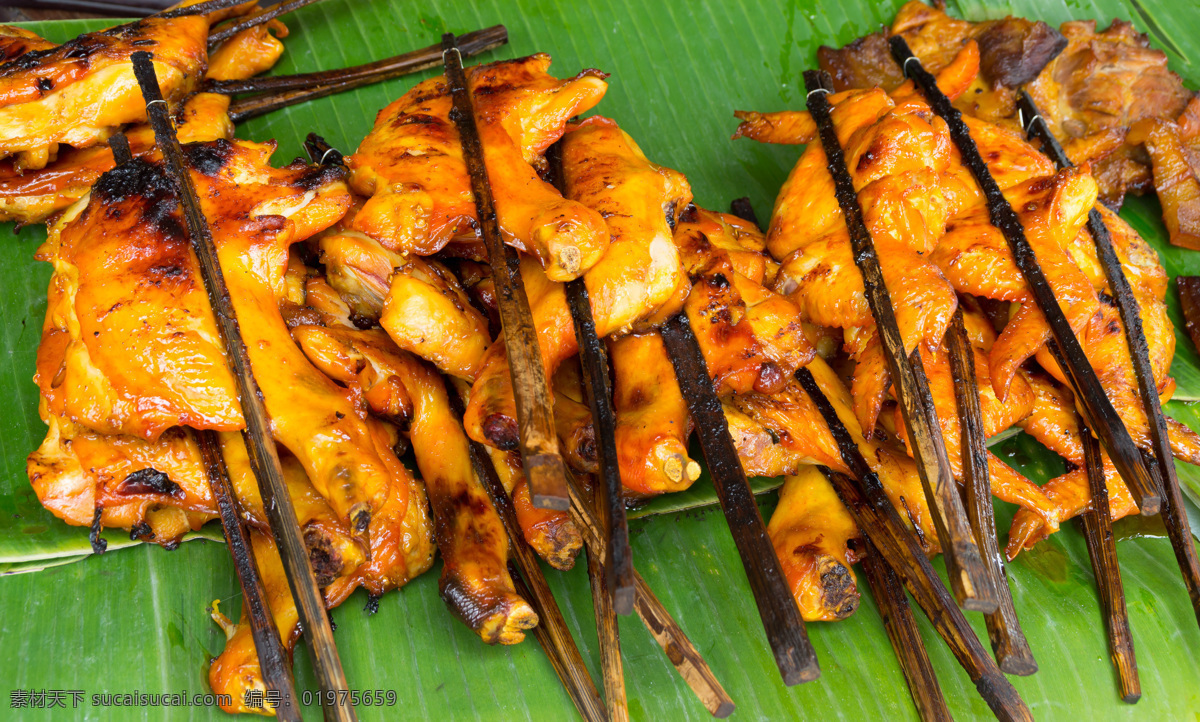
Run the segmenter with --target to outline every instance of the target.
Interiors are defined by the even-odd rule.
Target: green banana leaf
[[[560,76],[593,66],[612,72],[610,92],[597,111],[616,118],[654,160],[686,172],[700,205],[723,210],[733,197],[748,196],[764,219],[799,149],[729,141],[735,109],[802,108],[801,71],[814,65],[817,45],[839,45],[890,22],[900,0],[649,3],[637,0],[424,2],[327,0],[289,16],[288,50],[276,73],[307,71],[365,62],[433,43],[441,35],[505,22],[512,41],[492,58],[548,51]],[[3,226],[0,237],[12,260],[0,270],[0,339],[10,363],[0,365],[0,386],[10,398],[10,411],[0,418],[0,576],[1,677],[11,690],[82,690],[79,709],[45,709],[5,708],[14,719],[209,720],[223,716],[213,708],[103,708],[92,703],[95,693],[207,691],[206,663],[224,644],[206,609],[219,598],[224,613],[235,617],[240,601],[236,579],[224,545],[201,540],[169,552],[107,534],[113,553],[91,557],[85,529],[67,527],[39,506],[25,478],[24,459],[44,435],[31,379],[50,269],[30,259],[45,232]],[[848,621],[807,626],[823,668],[818,682],[784,688],[767,647],[739,558],[706,478],[689,492],[652,502],[633,513],[632,542],[637,567],[706,658],[738,706],[733,718],[916,719],[916,714],[870,595],[864,590],[860,611]],[[1013,597],[1041,671],[1013,682],[1038,719],[1200,719],[1200,634],[1161,525],[1138,518],[1118,523],[1118,546],[1144,694],[1135,707],[1119,702],[1083,537],[1072,524],[1009,566]],[[365,614],[361,591],[335,612],[338,645],[352,688],[397,692],[396,707],[359,707],[360,719],[569,719],[573,708],[535,641],[508,648],[484,646],[448,613],[437,595],[436,568]],[[1200,7],[1185,0],[999,3],[963,0],[949,10],[972,20],[1015,13],[1057,24],[1068,19],[1130,19],[1163,49],[1191,87],[1200,87]],[[371,126],[376,111],[416,82],[402,79],[257,118],[238,130],[240,137],[279,140],[278,163],[302,154],[303,135],[317,131],[341,149],[352,149]],[[631,716],[638,720],[708,717],[635,617],[620,622]],[[599,665],[586,575],[580,566],[568,573],[546,572],[595,679]],[[952,712],[961,720],[990,714],[965,674],[921,617],[922,632]],[[1122,213],[1158,248],[1171,275],[1200,273],[1200,255],[1168,247],[1154,199],[1133,199]],[[1199,429],[1200,415],[1187,401],[1200,400],[1200,356],[1182,334],[1172,372],[1179,386],[1168,413]],[[1062,462],[1023,434],[993,446],[1004,460],[1040,482],[1062,472]],[[71,21],[32,27],[57,41],[104,24]],[[1193,500],[1200,499],[1200,470],[1180,465],[1181,480]],[[296,654],[298,687],[317,690],[304,650]],[[1013,509],[998,503],[998,528],[1006,530]],[[197,537],[220,541],[220,528],[205,528]],[[980,615],[968,615],[980,636],[987,639]],[[778,482],[758,478],[755,490],[766,492]],[[770,493],[760,498],[766,515],[774,504]],[[1181,322],[1171,289],[1173,320]]]

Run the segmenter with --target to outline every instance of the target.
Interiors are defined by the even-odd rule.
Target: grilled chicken
[[[602,74],[590,70],[563,82],[548,75],[549,55],[539,55],[473,67],[467,73],[501,231],[506,242],[537,257],[549,277],[560,282],[576,278],[596,263],[609,241],[601,215],[576,201],[565,199],[539,177],[533,164],[544,150],[561,136],[567,119],[596,105],[606,90]],[[475,208],[457,129],[450,117],[452,102],[446,79],[438,77],[423,82],[379,113],[373,130],[348,160],[354,190],[369,199],[353,220],[352,228],[379,240],[387,249],[400,254],[431,255],[459,235],[474,236]]]
[[[23,167],[17,158],[0,161],[0,221],[14,220],[23,223],[42,223],[52,214],[69,206],[83,196],[100,175],[116,165],[111,150],[105,143],[82,148],[60,146],[55,158],[37,171]],[[243,31],[221,45],[209,58],[207,78],[217,80],[245,79],[271,68],[282,53],[284,45],[276,38],[286,36],[288,29],[276,20],[268,24]],[[212,93],[197,93],[189,96],[173,108],[180,143],[200,142],[233,137],[233,125],[228,115],[230,97]],[[154,149],[153,130],[142,122],[124,129],[132,152],[136,157],[149,153]]]
[[[134,435],[152,440],[171,425],[234,431],[242,426],[233,383],[183,226],[173,187],[159,165],[137,158],[100,178],[89,199],[74,206],[54,227],[39,257],[54,263],[50,308],[39,352],[37,381],[51,412],[100,432]],[[276,170],[266,164],[274,145],[221,141],[187,147],[185,151],[215,242],[276,439],[300,460],[313,484],[357,534],[365,536],[370,515],[387,499],[391,448],[382,448],[359,414],[349,393],[319,372],[296,347],[279,309],[288,246],[332,224],[349,206],[349,196],[337,170],[298,165]]]
[[[400,390],[413,401],[408,433],[432,508],[434,536],[445,563],[439,585],[443,599],[455,614],[487,643],[515,644],[523,640],[524,632],[537,624],[537,616],[527,602],[516,594],[506,566],[508,542],[501,522],[471,465],[467,439],[450,408],[445,382],[430,366],[397,348],[383,331],[301,325],[292,331],[309,358],[331,377],[358,389],[373,413],[384,414],[395,405],[388,399]]]
[[[947,16],[943,2],[932,6],[913,0],[899,10],[890,29],[862,37],[839,49],[822,46],[817,55],[820,67],[830,73],[837,91],[878,87],[890,91],[904,83],[904,75],[892,57],[886,40],[891,34],[903,37],[924,66],[933,73],[949,65],[964,45],[973,40],[979,44],[981,73],[967,92],[958,97],[955,104],[965,113],[993,121],[1007,119],[1015,114],[1016,89],[1030,81],[1067,46],[1067,41],[1059,32],[1042,22],[1009,16],[1002,19],[974,23]]]
[[[692,197],[683,175],[648,161],[634,141],[611,120],[595,116],[572,128],[563,138],[563,158],[567,197],[603,215],[612,240],[600,261],[583,276],[590,296],[597,334],[601,337],[632,329],[669,303],[686,282],[670,229]],[[482,371],[476,379],[464,420],[469,436],[498,449],[513,450],[518,441],[512,386],[503,342],[491,346]],[[546,370],[551,377],[560,363],[577,353],[578,345],[562,285],[549,280],[536,263],[524,260],[521,267]]]

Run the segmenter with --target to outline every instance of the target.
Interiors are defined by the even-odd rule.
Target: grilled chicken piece
[[[952,473],[962,483],[962,440],[960,421],[948,351],[929,352],[922,350],[922,357]],[[975,345],[972,350],[975,355],[976,381],[979,392],[985,437],[991,437],[1031,414],[1035,401],[1034,393],[1021,374],[1010,385],[1007,396],[1001,402],[991,387],[984,347]],[[991,493],[996,497],[1037,514],[1049,528],[1056,529],[1059,523],[1058,510],[1037,485],[1004,463],[989,451],[987,457]],[[894,424],[907,449],[911,449],[911,441],[901,412],[896,408]]]
[[[1000,231],[991,225],[985,208],[977,208],[953,222],[932,257],[958,291],[995,299],[1022,303],[990,351],[989,364],[993,388],[1001,400],[1021,364],[1036,353],[1050,337],[1048,324],[1033,299]],[[1068,251],[1083,230],[1089,212],[1096,200],[1096,182],[1083,169],[1067,169],[1051,177],[1039,178],[1008,190],[1004,193],[1020,217],[1028,240],[1046,277],[1073,329],[1078,332],[1099,308],[1093,281],[1079,267]]]
[[[688,410],[675,377],[675,372],[660,336],[653,332],[628,335],[610,340],[608,348],[613,370],[613,401],[617,423],[615,437],[622,484],[630,496],[651,496],[687,488],[698,479],[701,471],[699,464],[690,458],[688,448],[691,426]]]
[[[584,275],[598,335],[602,337],[632,329],[677,296],[686,281],[670,229],[691,199],[690,189],[683,175],[648,161],[635,142],[612,121],[595,115],[571,129],[563,138],[563,161],[567,196],[604,215],[612,241],[599,262]],[[498,449],[515,450],[518,440],[513,394],[504,343],[496,342],[488,350],[484,368],[475,381],[464,422],[470,437]],[[525,258],[521,266],[543,360],[549,377],[564,360],[578,353],[577,342],[563,287],[547,278],[538,265]]]
[[[567,511],[558,511],[534,507],[527,479],[524,473],[519,452],[507,452],[488,448],[499,478],[511,497],[524,540],[532,547],[539,556],[555,569],[565,571],[572,568],[583,545],[581,534]]]
[[[53,213],[66,208],[85,195],[97,178],[115,165],[111,149],[105,143],[80,149],[61,146],[55,159],[36,171],[23,168],[13,159],[0,161],[0,221],[12,220],[25,224],[44,222]],[[249,78],[272,67],[283,51],[283,46],[270,31],[283,38],[287,33],[286,27],[276,20],[269,24],[244,31],[220,46],[209,59],[207,78],[221,80]],[[230,97],[212,93],[195,93],[173,108],[180,143],[200,142],[233,137],[233,124],[228,115]],[[153,151],[155,144],[152,128],[143,123],[125,129],[133,155],[141,156]]]
[[[861,535],[851,515],[842,504],[829,482],[815,466],[805,466],[798,475],[788,477],[780,491],[779,502],[768,524],[768,533],[794,597],[805,621],[836,621],[851,616],[858,607],[859,595],[851,565],[860,559],[855,544],[860,543]]]
[[[1197,164],[1191,162],[1178,125],[1166,120],[1155,118],[1140,121],[1133,125],[1126,139],[1129,144],[1143,144],[1151,159],[1154,185],[1162,208],[1164,222],[1167,228],[1170,242],[1174,245],[1193,250],[1200,250],[1200,178],[1197,174]],[[1200,99],[1191,101],[1193,105],[1200,105]]]
[[[952,288],[926,254],[936,244],[952,211],[965,203],[966,193],[944,191],[946,176],[954,171],[948,130],[942,120],[934,118],[908,82],[890,96],[879,89],[832,95],[832,118],[859,196],[906,348],[938,347],[957,302]],[[782,264],[773,287],[800,306],[807,322],[846,329],[848,346],[858,364],[853,381],[856,413],[863,428],[873,430],[890,379],[844,223],[820,143],[810,143],[778,195],[766,246]],[[939,75],[938,85],[954,97],[977,72],[976,44],[970,42]]]
[[[508,543],[503,526],[472,467],[469,456],[468,441],[450,408],[445,382],[430,366],[397,348],[382,330],[357,330],[337,327],[299,326],[292,333],[310,359],[335,380],[358,388],[375,414],[390,407],[385,392],[399,386],[412,401],[413,411],[408,433],[432,508],[434,536],[445,563],[439,585],[443,600],[461,620],[487,643],[516,644],[524,639],[524,631],[537,625],[537,616],[527,602],[517,595],[507,570]]]
[[[1183,113],[1191,97],[1179,77],[1169,70],[1165,53],[1151,47],[1147,36],[1138,32],[1131,23],[1116,19],[1104,32],[1097,32],[1095,20],[1065,22],[1059,29],[1068,41],[1068,47],[1037,76],[1028,89],[1056,136],[1062,139],[1081,138],[1128,127],[1143,119],[1175,120]],[[1128,143],[1096,166],[1096,175],[1101,184],[1101,197],[1111,207],[1119,207],[1126,192],[1141,194],[1151,189],[1151,177],[1144,158]]]
[[[167,426],[182,425],[233,431],[242,425],[236,394],[184,229],[173,188],[161,167],[140,158],[102,176],[87,203],[79,203],[56,224],[39,256],[56,264],[49,311],[39,356],[37,380],[51,412],[105,433],[124,433],[154,440]],[[343,519],[353,519],[352,532],[365,536],[369,515],[387,499],[389,472],[383,460],[392,450],[380,449],[356,409],[350,394],[320,373],[295,346],[279,308],[288,246],[332,224],[350,204],[339,170],[298,165],[276,170],[266,164],[274,145],[219,141],[185,147],[185,153],[218,249],[219,257],[276,439],[298,457],[314,485]]]
[[[0,63],[6,63],[26,53],[33,51],[45,51],[55,48],[56,44],[43,38],[24,28],[11,25],[0,25]]]
[[[567,119],[594,106],[607,90],[601,73],[589,70],[564,82],[547,75],[551,57],[540,53],[530,57],[476,66],[467,71],[498,218],[506,242],[537,257],[551,279],[565,281],[578,277],[597,261],[609,242],[601,216],[580,203],[562,198],[553,188],[541,180],[531,163],[563,133]],[[352,223],[352,228],[376,238],[390,250],[403,254],[431,255],[441,249],[457,235],[474,235],[475,209],[458,133],[450,115],[452,101],[445,79],[441,76],[422,82],[378,114],[374,128],[348,162],[355,191],[369,198]]]
[[[718,393],[770,393],[781,388],[797,369],[808,363],[815,353],[803,332],[800,309],[787,299],[761,285],[765,272],[764,240],[761,233],[734,217],[698,209],[690,209],[677,226],[673,238],[692,285],[684,307],[697,338]]]
[[[138,50],[151,51],[162,95],[173,104],[194,90],[203,77],[207,60],[206,48],[210,19],[201,14],[168,19],[150,18],[77,37],[60,46],[24,53],[0,66],[0,157],[14,156],[17,169],[39,170],[54,158],[61,143],[81,150],[102,142],[123,124],[146,122],[145,106],[129,58]]]
[[[582,474],[596,474],[600,471],[593,420],[586,399],[580,365],[577,361],[569,360],[559,367],[552,381],[552,389],[554,397],[554,417],[560,452],[568,466]]]
[[[903,73],[892,57],[887,42],[888,35],[898,35],[904,38],[914,53],[931,72],[937,72],[949,64],[960,49],[972,39],[979,44],[981,73],[968,92],[958,98],[956,106],[965,113],[991,120],[1005,119],[1015,114],[1015,89],[1031,80],[1066,47],[1067,41],[1060,33],[1044,23],[1009,16],[1002,19],[974,23],[949,17],[942,2],[932,6],[913,0],[900,9],[890,29],[862,37],[839,50],[822,45],[817,54],[819,66],[830,73],[837,91],[878,87],[890,91],[904,83]]]
[[[350,574],[365,561],[365,553],[344,523],[333,511],[325,500],[312,486],[298,461],[291,454],[281,453],[281,462],[289,495],[309,553],[309,558],[319,587],[325,587],[338,577]],[[240,516],[255,529],[264,534],[270,534],[270,524],[263,503],[258,483],[253,473],[244,441],[238,432],[222,432],[220,436],[221,452],[229,474],[229,480],[241,511]]]
[[[188,429],[170,428],[153,441],[130,436],[113,436],[94,433],[58,416],[47,414],[44,403],[40,410],[49,428],[45,440],[27,459],[27,473],[42,506],[73,526],[91,526],[95,510],[101,511],[100,527],[129,529],[136,537],[173,549],[185,532],[197,530],[217,513],[197,444]]]

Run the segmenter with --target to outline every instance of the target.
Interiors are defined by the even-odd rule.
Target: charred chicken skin
[[[172,425],[235,431],[242,426],[236,395],[196,265],[185,234],[172,184],[156,164],[137,158],[101,177],[89,199],[72,207],[54,227],[39,256],[56,266],[36,378],[50,412],[100,432],[133,435],[152,440]],[[348,392],[319,372],[295,346],[279,308],[288,246],[332,224],[349,206],[349,196],[337,170],[298,165],[276,170],[266,164],[273,145],[221,141],[187,146],[186,153],[216,245],[276,439],[298,458],[315,486],[356,533],[365,537],[371,515],[387,499],[391,449],[381,447],[359,415]]]

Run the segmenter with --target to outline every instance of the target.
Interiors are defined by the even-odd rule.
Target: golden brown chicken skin
[[[567,511],[543,509],[533,505],[527,478],[524,473],[519,452],[507,452],[489,448],[489,454],[499,478],[511,497],[523,537],[539,556],[554,568],[563,571],[571,569],[583,545],[581,534]]]
[[[698,479],[701,471],[699,464],[689,457],[688,447],[691,425],[687,407],[675,377],[674,369],[661,338],[656,332],[627,335],[610,341],[608,348],[613,370],[613,402],[616,418],[615,440],[622,484],[631,496],[648,496],[685,489]]]
[[[805,621],[836,621],[851,616],[858,607],[859,595],[851,565],[859,560],[854,542],[861,540],[861,533],[823,474],[815,466],[805,466],[797,475],[787,477],[780,492],[778,504],[768,524],[768,532],[790,588]]]
[[[561,135],[567,119],[596,105],[606,89],[602,74],[590,70],[564,82],[548,75],[549,55],[539,55],[473,67],[467,71],[500,227],[506,242],[537,257],[550,277],[561,282],[578,277],[598,260],[609,241],[599,214],[572,200],[565,199],[540,178],[530,162]],[[378,114],[375,127],[348,161],[355,190],[369,199],[353,221],[352,228],[376,238],[391,250],[404,254],[431,255],[460,234],[474,235],[475,209],[457,130],[450,119],[451,97],[443,76],[422,82]]]
[[[145,106],[129,57],[138,50],[151,52],[163,97],[174,103],[193,90],[204,76],[209,19],[199,14],[168,19],[150,18],[77,37],[58,47],[24,53],[0,66],[0,156],[17,155],[17,168],[39,170],[51,160],[60,144],[83,149],[101,142],[121,125],[146,121]]]
[[[412,400],[413,410],[408,433],[432,508],[433,534],[445,563],[439,585],[443,600],[460,619],[487,643],[516,644],[524,639],[524,632],[537,624],[537,616],[527,602],[517,595],[507,569],[508,543],[502,524],[470,463],[468,440],[450,407],[445,380],[430,366],[398,349],[380,329],[363,331],[333,327],[303,326],[293,329],[298,342],[319,367],[333,377],[362,388],[370,404],[370,387],[387,387],[393,377]]]
[[[691,199],[690,188],[681,173],[649,162],[633,140],[612,121],[596,115],[571,129],[563,138],[563,160],[567,197],[581,202],[604,216],[612,240],[600,261],[584,275],[599,337],[631,330],[673,298],[686,281],[670,229]],[[469,436],[496,448],[510,450],[517,447],[515,406],[504,343],[494,343],[487,353],[484,367],[475,382],[464,420]],[[521,266],[544,364],[551,377],[561,362],[577,353],[578,346],[563,286],[550,280],[536,264],[524,259]]]
[[[101,177],[86,209],[61,229],[62,248],[74,248],[72,239],[101,239],[112,245],[109,254],[96,251],[100,243],[86,242],[84,256],[46,253],[59,267],[50,294],[67,296],[66,313],[49,313],[39,360],[38,382],[52,410],[98,430],[136,434],[152,440],[166,426],[179,424],[230,431],[242,425],[222,349],[178,214],[173,188],[157,166],[139,158]],[[348,393],[313,367],[294,344],[278,307],[290,245],[333,223],[350,203],[339,171],[299,165],[277,170],[266,164],[273,145],[220,141],[185,148],[213,236],[276,439],[298,457],[316,488],[345,519],[354,519],[356,533],[365,535],[370,514],[382,504],[388,492],[388,472],[381,457],[392,452],[378,449]],[[66,257],[80,281],[72,299],[70,273],[61,272]],[[94,273],[95,283],[82,281]]]
[[[72,526],[92,526],[94,513],[100,511],[100,528],[117,528],[133,532],[135,537],[173,548],[184,533],[196,530],[216,515],[216,507],[196,442],[189,430],[177,427],[168,430],[153,442],[135,437],[97,434],[52,414],[44,419],[49,427],[45,441],[27,458],[27,472],[37,497],[44,507]]]
[[[23,168],[12,159],[0,160],[0,221],[14,220],[23,223],[42,223],[53,213],[64,209],[82,197],[101,174],[116,166],[111,150],[106,143],[81,149],[62,146],[54,159],[37,171]],[[286,28],[276,20],[271,23],[244,31],[220,46],[210,57],[207,78],[219,80],[246,79],[273,66],[284,48],[275,35],[286,37]],[[233,124],[228,115],[229,96],[212,93],[195,93],[172,109],[180,143],[200,142],[233,137]],[[140,156],[153,151],[155,144],[152,130],[144,123],[124,129],[132,154]]]

